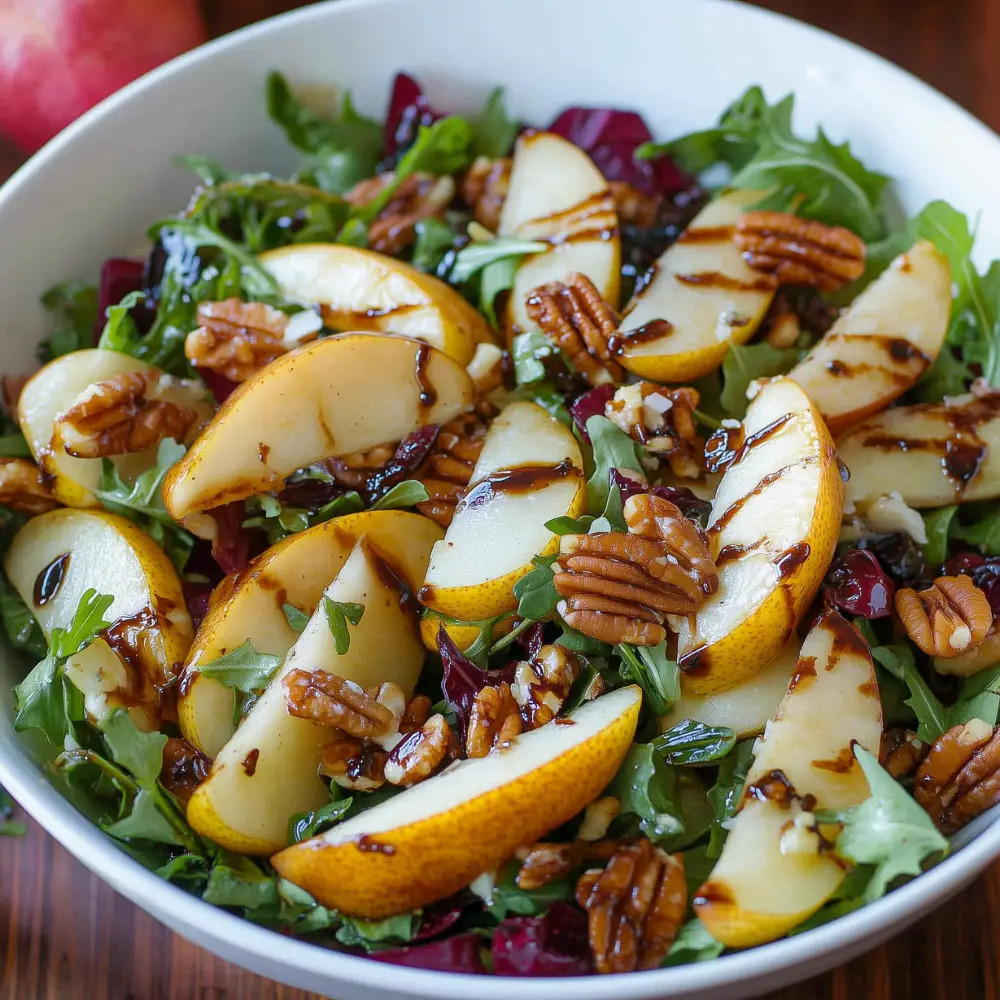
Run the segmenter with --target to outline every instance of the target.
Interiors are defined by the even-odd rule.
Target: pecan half
[[[446,528],[451,522],[458,502],[469,483],[477,460],[482,449],[488,425],[478,414],[471,413],[460,416],[442,425],[430,455],[417,476],[428,491],[429,499],[416,505],[418,511]]]
[[[385,778],[390,784],[408,787],[428,778],[446,762],[457,757],[458,743],[444,716],[437,714],[428,719],[421,727],[403,738],[390,753],[385,768]]]
[[[993,624],[992,611],[987,597],[967,575],[936,578],[932,587],[918,593],[913,588],[904,588],[897,591],[895,597],[895,609],[910,639],[926,654],[942,658],[954,658],[976,647],[985,639]]]
[[[666,956],[684,919],[687,902],[687,889],[684,875],[683,858],[679,855],[669,855],[646,839],[618,848],[603,871],[591,871],[584,874],[577,883],[576,896],[578,904],[587,911],[589,938],[596,971],[601,974],[629,972],[657,968]]]
[[[18,458],[0,458],[0,504],[14,511],[32,516],[46,512],[59,506],[38,467],[30,460]]]
[[[455,182],[451,176],[436,177],[426,173],[414,173],[404,179],[370,225],[368,232],[368,246],[375,251],[388,254],[397,254],[413,243],[416,237],[415,225],[423,219],[442,214],[455,195]],[[365,205],[374,200],[396,178],[392,172],[358,182],[344,197],[352,205]]]
[[[974,719],[966,724],[953,727],[936,740],[917,772],[914,790],[915,799],[925,809],[942,832],[950,835],[991,807],[1000,803],[1000,731],[981,719]]]
[[[525,728],[529,730],[537,728],[549,722],[558,715],[574,683],[582,671],[580,660],[574,652],[560,645],[544,645],[531,661],[518,662],[511,691],[520,709]]]
[[[199,416],[193,408],[171,402],[149,398],[159,386],[160,376],[134,372],[120,375],[91,385],[78,401],[56,417],[56,427],[65,451],[74,457],[91,459],[145,451],[156,446],[167,437],[183,442]]]
[[[311,671],[295,668],[282,678],[286,707],[290,715],[339,729],[344,733],[359,739],[373,739],[386,736],[396,731],[405,703],[402,691],[395,684],[383,684],[380,689],[366,691],[353,682],[323,670]],[[397,713],[384,703],[390,700],[399,705]]]
[[[667,614],[689,615],[718,589],[719,576],[701,531],[672,503],[651,494],[637,494],[626,501],[623,511],[629,533],[613,532],[561,536],[554,587],[564,599],[556,608],[568,625],[584,634],[611,644],[656,645],[667,636],[663,623]]]
[[[492,159],[486,156],[478,156],[461,181],[460,192],[463,200],[472,209],[475,220],[488,229],[494,232],[498,229],[503,206],[509,187],[512,159],[508,158]]]
[[[775,276],[779,284],[809,285],[828,292],[835,291],[860,277],[864,271],[866,252],[865,242],[850,230],[799,217],[788,213],[769,211],[750,211],[742,214],[736,226],[735,241],[748,265],[755,270]]]
[[[330,742],[321,747],[319,773],[330,777],[337,786],[356,791],[373,791],[385,784],[385,770],[389,755],[382,747],[375,743],[358,739],[339,732]]]
[[[514,881],[520,889],[527,891],[539,889],[558,879],[565,877],[585,863],[610,860],[620,843],[612,840],[593,842],[578,841],[568,843],[540,842],[521,849],[515,854],[522,864]]]
[[[666,459],[673,474],[679,478],[698,479],[703,473],[705,441],[697,432],[694,412],[700,401],[700,394],[692,386],[673,389],[644,381],[623,386],[616,391],[614,397],[605,404],[605,416],[654,455]]]
[[[526,297],[526,310],[530,318],[553,344],[562,351],[573,368],[592,385],[622,381],[623,369],[614,359],[609,342],[617,327],[617,319],[611,307],[602,297],[588,277],[574,271],[562,282],[554,282],[534,288]]]
[[[469,758],[485,757],[492,751],[501,749],[523,732],[523,724],[518,706],[507,683],[503,682],[497,687],[485,686],[476,695],[470,713],[466,736],[466,753]]]
[[[880,762],[893,778],[900,780],[909,776],[917,769],[927,750],[926,746],[913,731],[898,727],[886,731],[882,736],[880,752]]]

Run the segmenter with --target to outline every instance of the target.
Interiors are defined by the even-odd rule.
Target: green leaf
[[[958,509],[957,505],[950,506],[923,512],[922,515],[928,540],[923,549],[923,555],[927,564],[934,567],[940,566],[947,559],[949,536],[952,524]]]
[[[801,353],[795,348],[777,349],[764,342],[747,345],[730,344],[722,365],[724,384],[719,401],[729,417],[742,420],[747,410],[747,391],[751,381],[786,373],[798,362]]]
[[[653,714],[659,716],[665,714],[671,703],[679,699],[680,695],[679,669],[675,661],[668,659],[665,641],[654,647],[632,646],[622,644],[615,647],[620,657],[619,673],[624,680],[638,684],[643,690],[644,698]]]
[[[41,300],[43,306],[50,315],[53,329],[38,345],[38,358],[43,363],[76,350],[93,347],[93,332],[98,320],[98,289],[91,284],[77,279],[57,284],[44,293]]]
[[[964,679],[956,702],[947,709],[947,728],[965,724],[974,719],[980,719],[995,727],[1000,719],[1000,666],[996,666]]]
[[[455,285],[462,284],[484,268],[499,261],[510,258],[516,258],[519,263],[526,256],[547,251],[550,245],[543,242],[503,238],[482,242],[470,242],[457,252],[454,263],[449,274],[449,282]]]
[[[907,645],[889,645],[872,647],[871,654],[874,660],[893,676],[905,683],[911,695],[905,702],[915,713],[918,723],[917,736],[925,742],[931,743],[948,728],[947,711],[917,670],[912,649]]]
[[[473,137],[472,142],[474,155],[487,157],[494,159],[507,156],[512,148],[521,127],[518,121],[510,117],[505,104],[503,88],[497,87],[490,94],[483,110],[472,122]]]
[[[168,738],[160,732],[144,733],[137,728],[126,711],[119,710],[114,712],[102,722],[101,729],[114,761],[129,772],[141,786],[153,785],[158,780],[162,767],[162,754]]]
[[[153,795],[145,790],[140,790],[134,800],[129,814],[124,818],[105,827],[105,832],[116,839],[125,840],[139,839],[171,845],[184,846],[184,842],[179,838],[171,825],[160,810]]]
[[[712,825],[707,853],[710,858],[716,858],[720,856],[727,833],[725,825],[734,814],[741,798],[747,775],[753,761],[753,752],[754,740],[748,739],[737,743],[732,753],[721,761],[715,785],[708,791],[707,797],[715,812],[715,819]]]
[[[288,840],[289,844],[298,843],[311,838],[331,828],[343,819],[351,808],[353,800],[350,796],[332,801],[316,810],[297,814],[290,818]],[[332,785],[331,790],[338,786]]]
[[[200,895],[207,880],[209,868],[206,858],[196,854],[182,854],[173,858],[165,865],[157,869],[155,873],[165,881],[183,884],[191,883],[192,888],[196,886]]]
[[[517,887],[516,878],[521,863],[514,861],[501,866],[487,892],[483,893],[489,916],[498,923],[509,916],[537,916],[545,913],[553,903],[561,901],[569,902],[573,900],[575,881],[569,877],[556,879],[537,889],[525,890]]]
[[[301,633],[309,622],[310,616],[291,604],[285,603],[282,607],[287,621],[290,628],[297,633]]]
[[[412,252],[411,265],[426,273],[435,274],[447,253],[454,248],[456,237],[451,228],[436,216],[416,222],[415,229],[417,237]]]
[[[593,447],[594,472],[587,484],[589,513],[597,515],[603,512],[607,504],[611,485],[610,474],[612,469],[626,470],[638,473],[645,482],[645,472],[639,459],[635,442],[611,421],[602,415],[594,415],[587,420],[586,427]]]
[[[173,157],[173,161],[176,166],[195,173],[203,185],[210,186],[216,186],[239,177],[240,175],[229,171],[216,160],[203,154],[190,154]]]
[[[977,547],[985,554],[992,556],[1000,555],[1000,509],[993,503],[983,504],[981,515],[967,523],[959,519],[952,522],[951,534],[956,539]],[[963,505],[963,517],[969,517],[973,512]]]
[[[31,458],[32,454],[22,433],[18,430],[15,430],[10,433],[0,435],[0,456],[12,458]]]
[[[277,879],[266,873],[253,860],[221,848],[208,878],[208,883],[202,897],[205,901],[219,906],[245,908],[252,910],[278,903]]]
[[[513,286],[517,271],[523,258],[511,256],[498,260],[484,267],[480,273],[479,306],[480,310],[495,329],[499,329],[500,324],[496,314],[496,299],[501,293],[508,292]]]
[[[558,355],[558,351],[540,330],[532,330],[514,337],[512,345],[512,356],[514,364],[515,378],[518,385],[526,385],[546,378],[548,373],[541,359]]]
[[[618,773],[605,792],[620,801],[620,815],[633,814],[638,817],[642,834],[657,842],[673,842],[685,832],[685,826],[678,799],[677,772],[667,765],[650,744],[635,743],[631,748]]]
[[[412,507],[419,503],[429,500],[429,494],[423,483],[417,480],[406,480],[395,485],[371,505],[371,510],[381,510],[398,509]]]
[[[705,764],[719,759],[729,754],[736,742],[736,735],[734,731],[725,727],[713,727],[691,719],[685,719],[651,741],[651,745],[663,756],[666,762],[675,765]]]
[[[321,604],[334,641],[336,652],[342,656],[348,652],[350,645],[350,633],[348,627],[348,622],[357,627],[364,613],[364,608],[361,604],[348,602],[337,602],[324,595],[321,600]]]
[[[517,614],[524,620],[543,621],[550,619],[560,598],[554,584],[554,573],[551,566],[557,556],[545,557],[536,556],[532,558],[533,569],[514,584],[513,593],[518,602]]]
[[[13,648],[28,654],[37,659],[46,656],[47,642],[36,620],[24,602],[4,574],[0,574],[0,615],[6,635]]]
[[[721,955],[725,946],[714,938],[700,920],[695,917],[685,923],[680,929],[663,964],[664,967],[670,967],[714,959]]]
[[[265,689],[283,660],[281,656],[258,652],[249,638],[243,644],[230,652],[212,661],[198,665],[198,669],[203,675],[214,678],[232,689],[245,693],[249,693]]]
[[[343,917],[343,923],[336,933],[337,941],[348,947],[361,947],[370,953],[386,947],[393,947],[408,944],[419,929],[421,918],[420,911],[414,913],[399,914],[380,921],[369,921],[356,918]]]
[[[856,864],[870,864],[876,867],[864,893],[864,902],[870,902],[884,895],[893,879],[903,875],[919,875],[923,869],[923,862],[934,855],[948,851],[948,841],[934,826],[927,812],[918,805],[906,790],[889,775],[869,752],[859,745],[855,745],[854,752],[867,780],[871,793],[865,801],[846,810],[818,812],[817,817],[822,822],[841,822],[843,827],[836,841],[836,851],[842,857]]]

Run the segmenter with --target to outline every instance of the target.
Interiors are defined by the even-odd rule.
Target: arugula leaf
[[[677,773],[666,764],[650,744],[635,743],[631,748],[616,776],[606,791],[620,801],[620,814],[633,814],[640,818],[640,829],[643,834],[656,842],[673,840],[684,833],[684,822],[677,800]]]
[[[304,630],[310,619],[310,616],[291,604],[285,603],[282,608],[289,626],[295,633],[300,633]]]
[[[190,883],[189,891],[196,891],[200,896],[208,876],[209,866],[206,858],[196,854],[182,854],[172,858],[167,864],[156,869],[155,873],[165,881],[184,884]]]
[[[777,349],[764,342],[746,345],[730,344],[722,365],[724,383],[720,398],[720,403],[728,416],[742,420],[748,407],[747,391],[752,381],[785,373],[795,366],[801,355],[796,348]]]
[[[188,154],[173,157],[173,161],[176,166],[195,173],[203,185],[210,186],[216,186],[227,181],[235,180],[240,175],[228,170],[213,158],[202,154]]]
[[[6,635],[13,648],[31,655],[36,658],[42,658],[46,655],[47,642],[36,620],[22,599],[10,583],[5,574],[0,574],[0,615]]]
[[[252,909],[278,904],[277,879],[265,872],[250,858],[220,848],[209,876],[208,883],[202,897],[205,901],[219,906]]]
[[[329,928],[339,921],[335,912],[317,904],[315,899],[307,892],[284,878],[275,877],[276,902],[265,902],[258,906],[244,911],[245,918],[257,923],[298,934],[305,934]]]
[[[507,292],[513,287],[517,271],[523,258],[511,256],[493,262],[484,267],[480,273],[479,308],[493,327],[499,329],[500,324],[496,314],[496,300],[502,293]]]
[[[348,652],[350,645],[350,633],[348,627],[348,622],[352,625],[357,626],[363,616],[365,608],[360,604],[348,602],[337,602],[324,595],[321,604],[334,641],[336,652],[342,656]]]
[[[545,913],[552,904],[559,901],[573,901],[575,881],[568,877],[556,879],[537,889],[527,890],[518,887],[516,878],[520,865],[517,861],[504,864],[483,890],[482,895],[489,916],[498,923],[509,916],[537,916]],[[479,894],[479,886],[474,882],[473,891]]]
[[[242,645],[218,658],[198,666],[199,672],[206,676],[214,678],[232,689],[248,694],[265,689],[283,660],[281,656],[258,652],[249,638]]]
[[[923,555],[927,564],[931,566],[940,566],[947,559],[949,538],[951,527],[958,509],[957,504],[921,513],[928,541],[923,548]]]
[[[118,304],[108,307],[106,311],[106,321],[97,345],[100,349],[106,349],[134,355],[141,339],[135,324],[130,315],[131,310],[145,301],[145,293],[141,291],[134,291],[127,294]]]
[[[645,482],[645,472],[639,459],[635,442],[605,416],[595,414],[587,420],[586,427],[593,449],[594,471],[587,484],[588,508],[591,515],[603,512],[607,504],[611,485],[610,473],[613,468],[637,472]]]
[[[554,572],[551,567],[557,556],[534,556],[532,560],[534,568],[514,584],[513,593],[518,602],[517,614],[524,620],[543,621],[550,619],[560,598],[554,584]]]
[[[168,737],[158,732],[144,733],[135,726],[127,712],[115,711],[102,724],[101,729],[115,762],[131,773],[140,786],[153,784],[159,777],[162,767],[162,753]]]
[[[668,658],[665,641],[654,647],[632,646],[621,644],[615,647],[620,657],[619,673],[624,680],[638,684],[641,688],[651,711],[658,716],[665,714],[671,703],[679,699],[680,695],[679,669],[676,663]]]
[[[844,810],[816,813],[819,822],[841,822],[843,827],[836,840],[836,851],[842,857],[856,864],[872,864],[875,868],[863,896],[865,902],[870,902],[884,895],[893,879],[903,875],[918,875],[923,871],[922,863],[933,855],[948,852],[948,841],[934,826],[928,814],[878,763],[875,757],[859,745],[855,745],[854,752],[867,780],[871,794],[864,802]]]
[[[963,506],[963,515],[971,515],[974,510],[983,512],[978,518],[966,524],[960,519],[953,520],[951,534],[957,539],[977,547],[985,554],[993,556],[1000,555],[1000,510],[992,502],[981,507],[968,508]]]
[[[448,279],[451,284],[462,284],[486,267],[499,261],[515,257],[519,264],[525,256],[544,252],[549,249],[549,244],[543,242],[522,240],[509,238],[498,238],[490,241],[468,243],[457,252]]]
[[[139,839],[171,845],[185,846],[185,842],[179,837],[159,807],[155,798],[150,792],[141,789],[132,802],[130,811],[124,818],[104,827],[105,832],[116,839],[124,840]]]
[[[406,480],[395,485],[371,505],[370,510],[383,510],[407,508],[428,500],[429,494],[424,484],[417,480]]]
[[[378,921],[369,921],[356,918],[342,917],[343,922],[335,936],[340,943],[348,947],[361,947],[370,953],[383,948],[404,945],[412,941],[420,926],[421,915],[418,911],[414,913],[401,914]]]
[[[454,248],[456,237],[451,228],[443,221],[434,216],[417,222],[415,226],[416,238],[410,264],[427,274],[435,274],[448,252]]]
[[[560,536],[570,534],[584,534],[588,533],[590,526],[596,519],[589,515],[583,515],[579,518],[572,518],[566,515],[557,517],[545,522],[545,528]]]
[[[691,719],[685,719],[651,741],[651,745],[663,756],[667,763],[678,765],[702,764],[712,762],[728,755],[736,744],[736,735],[733,730],[723,727],[713,727]]]
[[[911,695],[905,702],[915,713],[918,724],[917,735],[924,742],[932,742],[949,727],[947,720],[947,711],[931,690],[917,669],[912,649],[907,645],[874,646],[870,651],[874,660],[893,676],[906,683]]]
[[[947,709],[947,728],[968,723],[973,719],[980,719],[995,727],[1000,717],[1000,665],[964,679],[957,701]]]
[[[515,378],[518,385],[524,385],[539,381],[547,377],[548,373],[541,359],[557,355],[559,350],[538,329],[515,335],[512,345],[512,356],[514,364]]]
[[[513,146],[520,129],[520,123],[510,117],[506,107],[503,87],[497,87],[490,93],[482,112],[471,122],[473,135],[472,141],[474,157],[484,156],[494,159],[507,156]]]
[[[93,347],[93,333],[98,321],[98,293],[96,287],[89,283],[76,279],[53,286],[44,293],[41,299],[42,306],[51,314],[53,324],[51,333],[39,343],[37,351],[39,359],[43,364],[59,356],[76,350]]]
[[[682,925],[663,964],[664,967],[670,967],[714,959],[721,955],[725,946],[714,938],[700,920],[696,916]]]
[[[734,814],[741,798],[748,773],[753,761],[754,754],[753,750],[754,740],[748,739],[738,742],[731,753],[720,762],[716,783],[707,793],[707,797],[715,812],[715,819],[711,826],[709,845],[706,852],[709,858],[719,858],[727,833],[726,825]]]
[[[331,828],[343,819],[351,808],[353,800],[350,796],[334,800],[316,810],[297,814],[290,819],[289,826],[288,841],[290,845],[309,839]],[[331,792],[338,787],[332,784]]]

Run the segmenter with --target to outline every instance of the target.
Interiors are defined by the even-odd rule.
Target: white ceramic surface
[[[938,196],[973,214],[981,209],[980,254],[1000,256],[1000,211],[993,190],[1000,173],[1000,142],[994,134],[939,94],[873,55],[794,21],[724,0],[463,0],[342,0],[313,6],[237,33],[171,63],[113,97],[58,137],[0,190],[0,371],[28,370],[43,324],[37,297],[53,282],[71,276],[94,277],[103,258],[135,249],[148,223],[183,206],[191,189],[192,177],[170,165],[174,154],[204,152],[235,168],[289,171],[295,159],[265,114],[261,90],[266,69],[280,68],[297,84],[321,82],[353,86],[361,109],[381,117],[392,73],[405,68],[425,83],[436,106],[460,111],[475,109],[495,83],[506,84],[515,113],[541,125],[567,104],[633,107],[642,111],[657,136],[669,136],[707,125],[750,82],[762,82],[771,98],[795,90],[799,126],[821,123],[836,140],[849,136],[859,157],[897,178],[896,192],[909,211]],[[877,944],[965,885],[1000,852],[1000,825],[991,825],[945,863],[869,908],[802,936],[705,964],[636,975],[571,981],[475,979],[398,968],[336,954],[271,933],[192,898],[134,863],[54,791],[11,728],[14,665],[0,662],[0,782],[70,851],[119,891],[196,943],[265,976],[340,999],[412,997],[495,1000],[516,994],[524,1000],[675,997],[740,998],[825,970]]]

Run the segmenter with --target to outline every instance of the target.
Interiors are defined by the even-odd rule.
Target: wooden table
[[[321,1000],[312,995],[277,985],[230,965],[167,930],[94,877],[30,820],[25,838],[0,838],[0,942],[3,948],[2,1000]],[[858,42],[915,72],[1000,130],[1000,2],[994,0],[769,0],[761,5],[810,22]],[[995,943],[1000,932],[1000,863],[965,892],[894,941],[836,971],[773,995],[778,1000],[985,1000],[1000,997]],[[222,33],[259,18],[303,4],[278,0],[205,0],[212,31]],[[12,155],[0,149],[0,178],[14,165]]]

